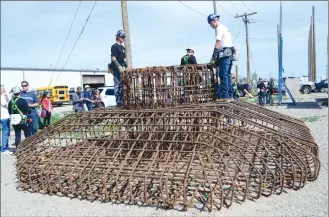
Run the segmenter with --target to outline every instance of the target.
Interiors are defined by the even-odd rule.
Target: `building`
[[[59,69],[43,68],[30,68],[8,67],[1,67],[1,84],[5,85],[6,89],[9,90],[15,86],[20,86],[21,81],[25,80],[29,82],[30,88],[47,87],[52,79],[51,86],[58,85],[66,85],[70,88],[75,88],[78,86],[85,87],[83,86],[88,85],[93,88],[97,88],[103,86],[113,86],[113,75],[108,73],[108,71],[96,70],[89,70],[67,69],[63,70]]]

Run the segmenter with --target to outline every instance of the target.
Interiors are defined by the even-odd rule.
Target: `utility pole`
[[[128,68],[132,68],[132,59],[131,54],[130,37],[129,30],[128,17],[127,4],[126,0],[122,0],[121,3],[122,14],[123,30],[126,33],[125,46],[126,57],[128,65]]]
[[[250,59],[249,44],[248,27],[248,23],[250,23],[248,17],[249,16],[256,14],[258,13],[256,12],[252,12],[254,13],[248,13],[247,15],[247,13],[240,15],[236,15],[235,18],[238,18],[243,17],[242,19],[245,25],[246,31],[246,41],[247,57],[247,76],[248,84],[251,84],[251,80],[250,63]]]
[[[214,13],[216,16],[217,14],[217,6],[216,1],[213,1]],[[215,28],[215,40],[217,37],[217,28]]]
[[[313,5],[312,10],[312,25],[313,41],[313,76],[312,81],[315,82],[316,78],[316,47],[315,30],[315,8]]]
[[[283,60],[282,56],[283,52],[283,48],[282,31],[282,4],[280,0],[280,27],[279,25],[277,29],[278,31],[278,39],[279,59],[279,70],[278,87],[279,95],[278,104],[281,105],[282,101],[282,95],[283,77],[283,65],[282,60]]]
[[[235,65],[236,75],[236,80],[239,84],[240,83],[239,80],[239,74],[238,69],[238,65]]]
[[[311,52],[312,48],[311,47],[311,35],[312,25],[310,25],[309,33],[308,38],[308,81],[311,81],[312,79],[312,63],[311,58],[312,60],[311,55],[312,57]],[[311,23],[312,21],[312,16],[311,18]]]

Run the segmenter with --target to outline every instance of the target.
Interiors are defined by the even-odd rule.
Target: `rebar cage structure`
[[[129,109],[154,108],[160,108],[173,107],[188,104],[195,104],[211,102],[215,100],[216,72],[212,65],[208,64],[202,64],[198,65],[171,66],[161,67],[153,67],[134,69],[129,69],[123,73],[123,102],[124,108]]]
[[[314,141],[309,130],[302,121],[249,103],[237,101],[232,103],[217,103],[213,102],[175,107],[133,110],[107,108],[83,113],[71,114],[37,134],[23,141],[17,151],[17,164],[19,187],[22,190],[73,197],[90,200],[111,201],[123,203],[154,205],[160,207],[184,210],[192,206],[206,211],[219,210],[223,207],[230,207],[234,202],[239,203],[248,199],[252,200],[273,194],[281,194],[284,189],[301,189],[307,181],[313,181],[318,177],[320,166],[318,146]]]

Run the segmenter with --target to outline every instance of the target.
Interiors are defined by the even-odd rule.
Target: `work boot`
[[[230,102],[234,102],[234,98],[230,98]]]
[[[230,99],[226,98],[223,99],[223,98],[219,99],[216,99],[216,102],[228,103],[231,102]]]

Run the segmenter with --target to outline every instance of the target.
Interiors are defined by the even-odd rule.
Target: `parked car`
[[[104,106],[105,107],[113,106],[116,106],[116,101],[114,93],[114,87],[112,86],[108,86],[106,87],[100,87],[98,88],[100,95],[102,99],[102,102],[98,102],[103,105],[99,105],[98,107]]]
[[[318,91],[322,92],[323,93],[327,91],[328,87],[328,79],[324,79],[326,80],[323,80],[317,83],[315,83],[315,90]]]
[[[299,90],[304,94],[309,94],[313,91],[315,91],[315,86],[314,82],[308,81],[304,81],[300,80],[299,85]]]
[[[279,90],[278,83],[276,82],[274,82],[273,90],[273,94],[279,94]],[[282,86],[282,94],[285,94],[285,88],[286,87]]]

